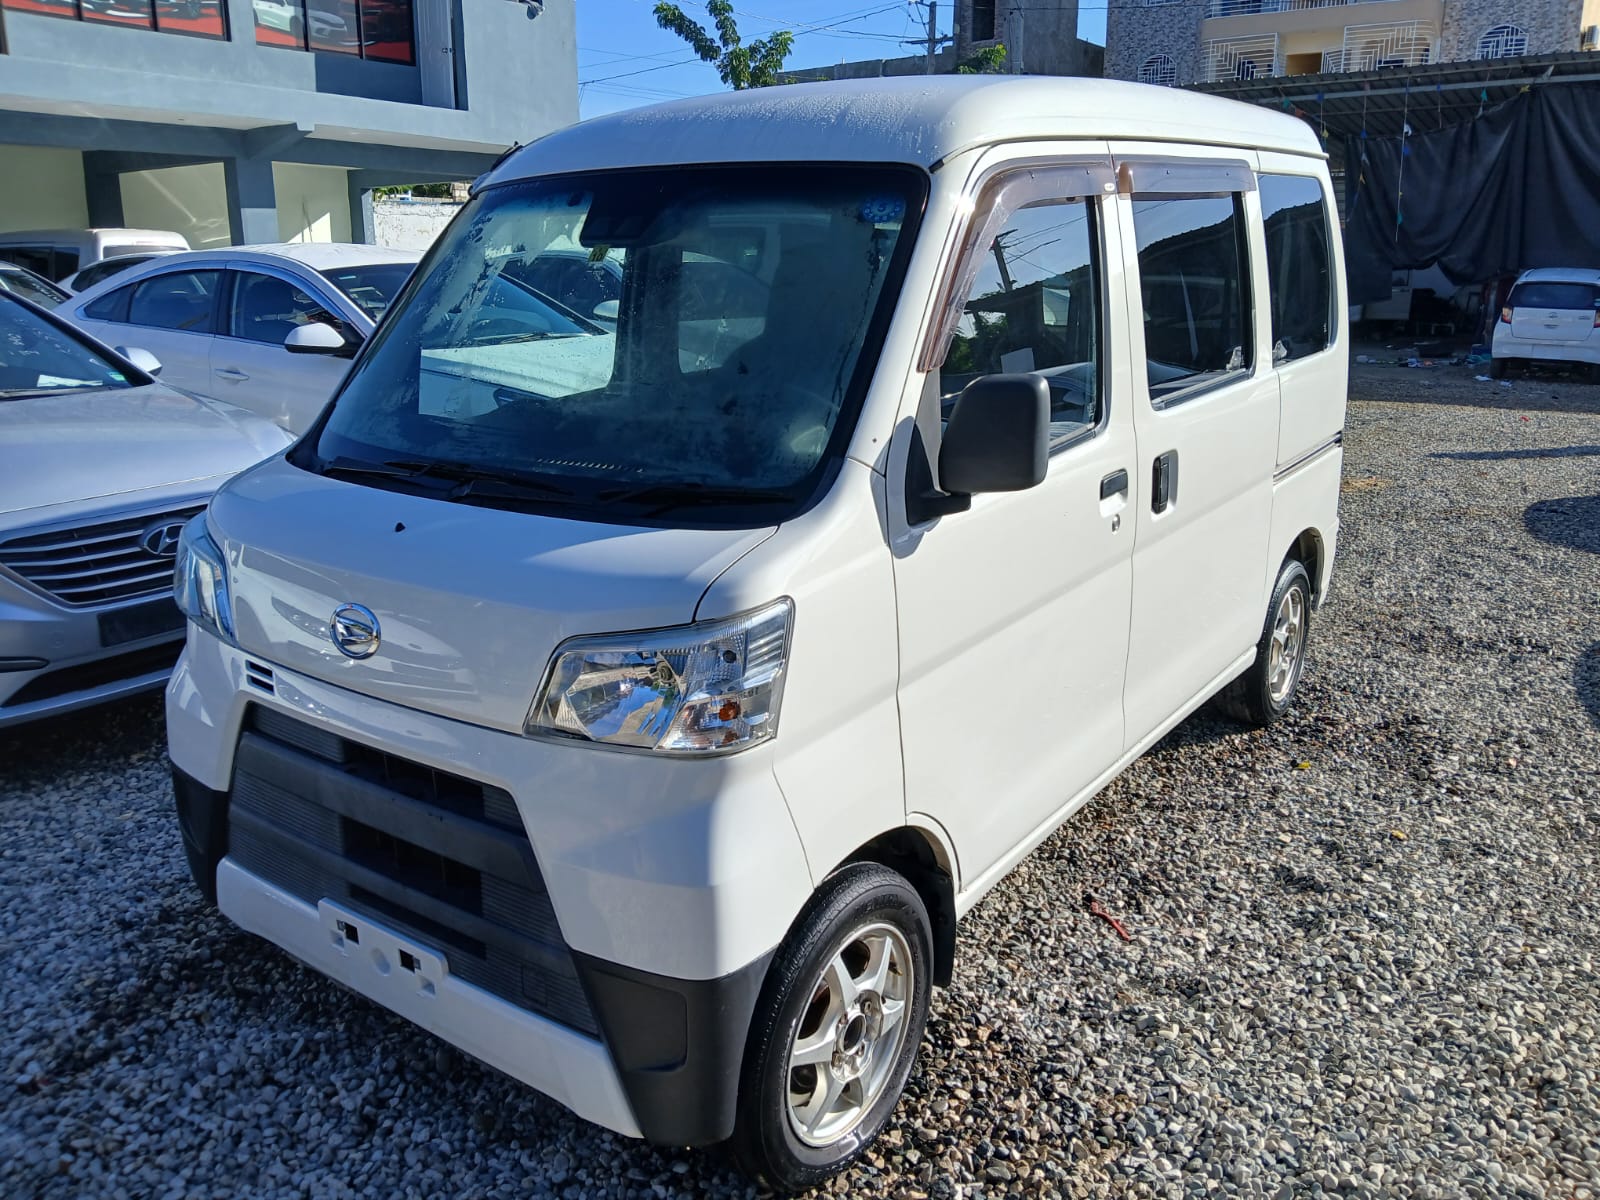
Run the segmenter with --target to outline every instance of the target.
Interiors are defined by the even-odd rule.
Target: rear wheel
[[[901,875],[878,864],[855,864],[826,881],[789,934],[772,965],[753,1022],[741,1078],[739,1112],[730,1148],[743,1171],[774,1190],[786,1192],[810,1188],[847,1166],[871,1143],[892,1115],[915,1057],[927,1017],[933,962],[930,922],[918,893]]]
[[[1260,728],[1271,724],[1288,712],[1303,671],[1311,618],[1311,585],[1304,564],[1292,558],[1284,563],[1268,607],[1266,621],[1253,664],[1218,695],[1218,706],[1235,719]]]
[[[1496,357],[1491,359],[1488,370],[1489,376],[1494,379],[1501,379],[1506,376],[1509,359]]]

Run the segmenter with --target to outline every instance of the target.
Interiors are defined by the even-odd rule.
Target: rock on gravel
[[[939,994],[917,1072],[887,1136],[830,1193],[882,1197],[1195,1197],[1600,1197],[1600,536],[1600,388],[1549,378],[1486,385],[1464,370],[1356,368],[1347,440],[1343,538],[1330,603],[1315,619],[1312,666],[1295,712],[1264,734],[1198,714],[1037,851],[963,925],[955,986]],[[0,1037],[0,1193],[7,1196],[646,1197],[754,1195],[715,1154],[658,1152],[602,1132],[322,979],[208,912],[189,884],[169,803],[158,702],[150,699],[0,735],[0,957],[8,1003]],[[1086,908],[1093,896],[1129,927],[1128,943]]]

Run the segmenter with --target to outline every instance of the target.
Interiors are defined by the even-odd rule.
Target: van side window
[[[1243,207],[1238,193],[1232,195],[1134,198],[1132,203],[1144,322],[1149,389],[1153,404],[1161,405],[1180,391],[1249,370],[1253,360],[1250,289],[1246,272]]]
[[[947,417],[963,389],[976,378],[993,373],[1037,373],[1048,381],[1051,399],[1051,447],[1059,447],[1095,429],[1101,418],[1099,287],[1094,206],[1087,200],[1038,202],[1015,211],[987,248],[940,371],[941,410]]]
[[[1259,177],[1259,192],[1265,228],[1274,362],[1293,361],[1325,349],[1331,343],[1335,329],[1328,215],[1319,181],[1305,176],[1263,175]]]

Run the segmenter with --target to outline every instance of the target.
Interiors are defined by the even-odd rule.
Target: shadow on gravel
[[[1350,400],[1362,402],[1392,402],[1459,407],[1474,407],[1504,411],[1533,412],[1540,411],[1600,415],[1600,386],[1564,379],[1518,378],[1507,388],[1496,382],[1479,382],[1470,374],[1434,374],[1425,370],[1380,370],[1353,368],[1350,384]],[[1395,378],[1401,379],[1397,393]]]
[[[1574,671],[1574,682],[1578,698],[1585,708],[1596,727],[1600,729],[1600,642],[1596,642],[1579,658]]]
[[[1431,453],[1430,458],[1469,461],[1530,460],[1593,456],[1600,456],[1600,445],[1583,445],[1566,447],[1514,450],[1442,452]]]
[[[1525,528],[1531,535],[1549,543],[1573,549],[1600,554],[1600,496],[1562,498],[1542,501],[1529,506],[1524,513]]]
[[[115,761],[126,762],[137,752],[164,751],[165,739],[162,696],[158,692],[59,716],[46,718],[0,731],[0,758],[5,786],[21,784],[30,777],[51,775],[64,769],[79,770]]]

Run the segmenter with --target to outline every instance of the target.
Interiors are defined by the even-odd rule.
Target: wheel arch
[[[917,891],[927,909],[930,920],[935,959],[933,981],[936,986],[948,986],[953,972],[957,918],[955,905],[956,875],[953,851],[942,832],[919,824],[907,824],[884,832],[862,844],[835,867],[835,871],[856,863],[871,862],[884,866],[902,875]]]
[[[1305,567],[1311,583],[1313,606],[1318,607],[1322,604],[1326,583],[1325,571],[1327,566],[1325,542],[1319,530],[1311,527],[1301,531],[1290,544],[1280,563],[1279,572],[1284,564],[1292,560],[1298,561]]]

